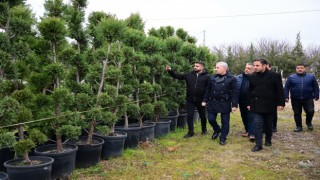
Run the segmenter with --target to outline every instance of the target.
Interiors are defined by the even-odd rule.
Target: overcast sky
[[[197,0],[101,0],[88,0],[88,4],[86,12],[87,15],[94,11],[103,11],[107,13],[115,14],[120,19],[125,19],[132,13],[139,13],[145,23],[145,31],[147,32],[152,27],[158,28],[161,26],[173,26],[175,29],[182,28],[192,36],[196,37],[199,44],[204,44],[210,48],[214,46],[237,44],[247,45],[251,43],[256,43],[262,39],[285,41],[294,44],[297,33],[300,32],[301,38],[304,48],[310,45],[320,45],[320,0]],[[42,16],[44,11],[43,4],[45,0],[26,0],[27,4],[30,4],[37,17]]]

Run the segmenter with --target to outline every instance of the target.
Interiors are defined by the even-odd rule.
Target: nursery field
[[[225,146],[219,145],[219,140],[211,140],[212,129],[210,127],[208,135],[201,135],[200,122],[196,122],[196,136],[185,140],[183,137],[187,131],[186,129],[179,129],[160,139],[156,139],[152,142],[140,144],[139,148],[133,149],[126,149],[121,157],[116,158],[109,160],[102,160],[95,166],[84,169],[76,169],[72,174],[71,179],[99,180],[106,179],[204,179],[311,179],[320,179],[320,123],[319,102],[317,102],[315,116],[313,121],[314,127],[314,131],[308,131],[305,127],[303,132],[299,133],[292,132],[295,127],[291,108],[290,104],[286,104],[285,110],[278,113],[278,132],[274,133],[271,147],[264,146],[262,151],[252,153],[251,149],[255,144],[244,137],[241,137],[243,127],[239,111],[231,114],[230,132]]]

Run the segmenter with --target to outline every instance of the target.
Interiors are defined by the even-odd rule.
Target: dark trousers
[[[203,132],[207,131],[206,124],[207,123],[206,116],[206,107],[201,105],[201,102],[193,102],[187,101],[186,105],[187,111],[187,119],[188,129],[189,133],[193,133],[194,131],[194,120],[193,122],[194,112],[195,108],[197,108],[199,116],[201,120],[201,124],[202,132]]]
[[[313,116],[314,116],[314,103],[313,99],[305,99],[303,100],[291,99],[291,103],[294,114],[294,119],[297,127],[302,127],[302,108],[303,108],[306,114],[306,123],[307,125],[311,125]]]
[[[239,107],[241,115],[242,120],[245,128],[245,131],[248,132],[249,135],[254,135],[254,127],[252,117],[252,113],[248,110],[247,105],[246,103],[239,103]]]
[[[216,113],[208,112],[208,120],[214,131],[215,132],[221,132],[220,139],[226,139],[229,132],[230,112],[226,113],[220,113],[221,121],[221,129],[216,120],[217,116],[218,113]]]
[[[271,143],[272,135],[272,129],[273,119],[274,113],[252,113],[254,123],[255,137],[256,145],[258,146],[262,146],[263,132],[264,129],[265,131],[265,139],[270,141]]]
[[[276,129],[277,127],[277,118],[278,120],[277,112],[275,112],[273,116],[273,129]]]

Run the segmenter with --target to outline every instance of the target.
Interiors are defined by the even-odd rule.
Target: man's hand
[[[277,108],[280,112],[281,111],[284,109],[284,106],[277,106]]]
[[[166,71],[171,71],[171,67],[167,65],[166,66]]]
[[[237,107],[232,107],[232,112],[235,112],[237,109]]]
[[[250,112],[250,106],[247,106],[247,108]]]
[[[289,102],[289,98],[287,98],[286,97],[285,102]]]
[[[201,104],[202,106],[206,106],[206,102],[202,102]]]

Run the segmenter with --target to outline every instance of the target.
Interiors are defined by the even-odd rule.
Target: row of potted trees
[[[17,131],[9,131],[6,129],[2,129],[0,140],[1,150],[6,149],[10,156],[6,153],[0,157],[6,157],[7,159],[2,159],[11,179],[18,179],[39,177],[39,179],[53,178],[54,179],[66,178],[71,174],[75,167],[89,167],[99,162],[100,158],[103,159],[120,156],[123,152],[123,148],[136,148],[139,141],[149,141],[156,137],[161,137],[174,130],[177,126],[177,122],[178,116],[168,116],[168,118],[161,118],[157,121],[150,121],[142,120],[142,125],[129,123],[129,119],[124,118],[125,126],[114,126],[117,120],[116,116],[109,111],[104,112],[103,105],[100,109],[96,107],[80,115],[72,113],[64,116],[56,117],[54,119],[42,119],[45,124],[54,122],[56,129],[54,133],[55,140],[48,141],[48,137],[40,131],[41,127],[37,125],[38,121],[23,121],[32,117],[32,112],[16,99],[18,94],[25,99],[28,91],[22,91],[16,91],[14,97],[6,97],[0,101],[0,107],[2,110],[2,118],[16,122],[16,123],[6,127],[15,127]],[[70,125],[62,125],[64,120],[68,120],[80,118],[86,119],[89,118],[88,126],[83,126],[83,133],[79,127]],[[159,101],[153,110],[158,112],[162,111],[166,112],[164,104]],[[16,156],[21,158],[10,160],[8,159],[14,155],[7,147],[13,146]],[[99,96],[99,102],[102,102],[103,96]],[[78,103],[84,103],[89,101],[81,101]],[[24,129],[25,125],[28,127],[26,131]],[[160,113],[156,115],[160,118]],[[101,121],[106,119],[110,121]],[[85,124],[84,121],[78,120]],[[76,138],[81,134],[80,138]]]

